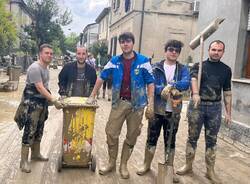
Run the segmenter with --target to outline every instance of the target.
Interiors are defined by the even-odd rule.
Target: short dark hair
[[[120,41],[131,39],[134,45],[135,39],[135,38],[132,32],[125,32],[121,34],[120,34],[118,39],[120,44],[122,42]]]
[[[181,48],[185,45],[180,41],[176,40],[172,39],[173,40],[168,40],[166,43],[164,48],[165,52],[167,51],[168,47],[172,47],[180,49],[181,52]]]
[[[225,43],[223,41],[219,40],[215,40],[213,41],[209,44],[209,48],[207,49],[210,49],[212,44],[215,43],[224,45],[223,46],[223,50],[225,50]]]
[[[42,52],[44,48],[48,48],[52,49],[52,45],[48,44],[44,43],[46,44],[42,44],[39,48],[39,52]]]

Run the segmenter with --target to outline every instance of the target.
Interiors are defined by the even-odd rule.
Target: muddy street
[[[0,146],[0,183],[3,184],[55,184],[120,184],[154,184],[156,181],[158,162],[163,162],[163,140],[162,135],[159,139],[156,153],[152,163],[152,170],[144,176],[137,176],[136,171],[144,159],[144,148],[146,140],[147,126],[147,122],[144,118],[142,132],[138,140],[128,165],[130,173],[130,179],[126,180],[120,178],[119,172],[120,154],[122,143],[126,135],[126,126],[124,125],[120,139],[119,152],[117,163],[117,171],[104,176],[98,175],[98,168],[107,162],[107,149],[105,131],[105,126],[110,110],[111,103],[107,101],[107,98],[98,100],[99,107],[96,112],[94,133],[93,152],[97,159],[97,168],[95,173],[86,168],[63,168],[62,172],[58,173],[57,169],[62,140],[62,112],[52,107],[49,108],[50,112],[49,117],[46,123],[41,148],[43,154],[49,157],[49,162],[31,162],[31,168],[32,172],[28,174],[23,173],[19,170],[20,154],[22,132],[19,131],[13,119],[15,111],[19,103],[24,85],[25,75],[22,75],[20,81],[18,91],[14,92],[0,92]],[[224,184],[248,184],[250,180],[250,155],[241,151],[220,139],[218,139],[217,156],[215,170]],[[208,184],[211,182],[205,177],[206,167],[205,169],[204,134],[201,135],[194,164],[194,176],[188,176],[180,177],[181,183],[186,184]],[[177,136],[177,141],[175,163],[176,169],[183,165],[185,160],[185,144],[187,136],[186,108],[187,104],[185,102],[182,114],[182,118]],[[59,70],[50,69],[50,87],[53,94],[57,96],[57,77]]]

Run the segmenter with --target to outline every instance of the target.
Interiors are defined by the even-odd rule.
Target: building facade
[[[6,9],[10,12],[15,23],[16,25],[18,35],[19,34],[23,33],[23,30],[26,25],[28,25],[32,24],[33,18],[32,14],[27,6],[23,0],[10,0],[6,7]],[[19,36],[15,45],[16,45],[17,49],[20,47],[20,43]]]
[[[179,59],[184,64],[189,56],[193,57],[193,53],[188,46],[189,41],[196,35],[196,29],[198,10],[196,5],[194,8],[194,1],[190,0],[183,1],[173,0],[110,0],[111,10],[110,38],[109,49],[111,55],[115,55],[121,53],[120,47],[117,47],[118,43],[117,39],[120,33],[126,31],[130,31],[134,33],[136,41],[134,49],[149,57],[154,61],[158,61],[164,58],[164,45],[168,39],[177,39],[182,41],[185,45]]]
[[[90,48],[92,44],[98,40],[98,27],[99,27],[97,23],[91,23],[93,24],[88,24],[83,30],[83,35],[82,40],[83,38],[82,44],[88,49]]]
[[[99,25],[98,30],[98,39],[99,41],[103,41],[107,43],[108,43],[109,37],[109,28],[111,15],[110,12],[110,7],[106,7],[108,8],[104,8],[103,10],[98,16],[95,21]]]
[[[250,0],[236,0],[232,1],[224,0],[212,0],[206,1],[202,0],[200,4],[200,12],[198,22],[199,31],[206,27],[215,17],[225,18],[225,21],[220,26],[218,30],[205,41],[205,51],[207,51],[209,42],[216,39],[222,40],[225,44],[225,53],[222,61],[231,67],[233,76],[232,77],[232,83],[233,103],[232,116],[233,122],[228,128],[223,122],[221,130],[221,136],[226,139],[228,137],[232,138],[228,141],[240,147],[244,147],[245,146],[250,147],[250,73]],[[198,59],[198,54],[194,57]],[[207,57],[207,52],[204,53]]]

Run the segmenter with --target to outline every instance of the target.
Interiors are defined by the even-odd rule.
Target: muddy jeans
[[[109,119],[106,125],[106,129],[105,129],[107,137],[107,143],[109,146],[113,146],[118,145],[119,140],[119,136],[124,122],[126,119],[127,128],[127,132],[125,142],[129,145],[133,147],[136,143],[137,138],[140,134],[141,133],[142,123],[141,123],[143,115],[144,109],[134,110],[132,107],[131,102],[124,100],[119,100],[118,104],[115,108],[113,107],[110,112]]]
[[[40,142],[42,138],[43,134],[44,124],[48,117],[48,108],[47,104],[38,103],[33,101],[30,101],[29,103],[27,117],[25,124],[22,140],[22,143],[30,146],[34,143],[32,142]]]
[[[209,148],[213,149],[216,145],[217,139],[217,135],[219,131],[221,123],[222,107],[221,102],[205,102],[201,101],[201,102],[198,107],[199,108],[194,108],[193,103],[194,102],[190,101],[188,109],[188,140],[187,142],[191,144],[194,150],[197,146],[197,142],[203,125],[204,123],[205,130],[205,134],[206,150]]]
[[[148,126],[147,143],[147,147],[155,147],[157,144],[158,139],[160,135],[161,127],[163,127],[163,133],[165,148],[166,151],[167,149],[167,144],[170,132],[170,124],[173,123],[174,123],[174,127],[172,137],[171,145],[171,149],[175,149],[176,133],[177,133],[180,119],[180,114],[178,113],[168,113],[166,116],[155,114],[155,116],[154,120],[150,121],[149,122]]]

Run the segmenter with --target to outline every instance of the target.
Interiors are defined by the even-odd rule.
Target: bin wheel
[[[91,158],[90,170],[93,172],[95,172],[96,168],[96,160],[95,156],[92,155]]]

